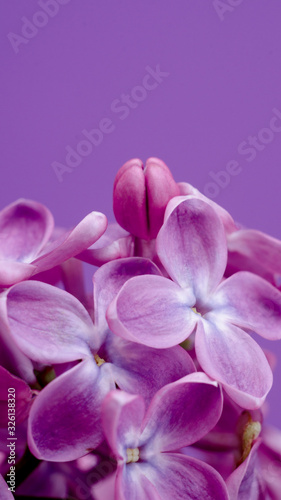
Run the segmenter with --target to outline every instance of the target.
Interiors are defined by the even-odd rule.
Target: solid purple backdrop
[[[280,215],[281,209],[280,182],[281,132],[276,129],[281,126],[280,64],[281,43],[280,32],[281,6],[279,0],[226,0],[220,3],[209,0],[181,0],[177,2],[158,0],[128,1],[54,0],[20,0],[0,3],[2,72],[1,87],[2,108],[1,117],[2,159],[1,206],[5,205],[20,197],[35,199],[47,205],[54,214],[58,225],[72,226],[91,210],[100,210],[112,219],[112,183],[117,170],[125,161],[133,157],[159,156],[168,164],[177,181],[188,181],[207,194],[215,194],[215,200],[229,210],[235,219],[249,227],[260,229],[281,239]],[[105,117],[111,121],[102,122],[108,133],[96,134],[92,152],[83,158],[78,166],[63,174],[60,183],[52,166],[55,161],[65,164],[66,146],[73,148],[84,138],[83,130],[97,129]],[[269,397],[270,407],[269,421],[280,427],[281,405],[280,396],[281,362],[275,373],[274,387]],[[237,161],[235,177],[226,173],[226,166],[232,159]],[[281,358],[281,342],[267,344]],[[158,64],[165,76],[144,77],[156,70]],[[249,136],[258,136],[256,146],[249,145]],[[128,94],[132,96],[129,105],[120,103]],[[223,171],[215,185],[210,183],[219,171]],[[142,88],[145,82],[151,90]]]

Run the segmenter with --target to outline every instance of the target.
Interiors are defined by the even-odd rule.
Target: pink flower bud
[[[167,166],[159,158],[148,158],[145,167],[140,159],[132,159],[125,163],[119,170],[115,178],[113,196],[113,208],[117,222],[125,229],[137,237],[148,240],[155,238],[163,222],[164,214],[166,206],[170,199],[180,194],[180,190]]]

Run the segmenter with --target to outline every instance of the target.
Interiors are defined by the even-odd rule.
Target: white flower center
[[[129,448],[128,447],[126,451],[127,453],[127,459],[126,463],[129,463],[138,462],[140,455],[139,448],[133,448],[135,449]]]

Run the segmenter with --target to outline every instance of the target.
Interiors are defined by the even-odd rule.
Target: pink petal
[[[180,201],[176,204],[175,199],[169,203],[167,208],[168,214],[170,203],[173,209],[166,219],[157,237],[157,250],[159,258],[172,279],[183,287],[193,287],[194,294],[200,300],[210,293],[220,283],[226,266],[227,252],[225,232],[221,221],[212,207],[207,203],[194,197],[187,197],[184,201]]]
[[[0,391],[0,427],[4,427],[7,431],[7,438],[8,436],[8,403],[11,403],[11,409],[14,404],[16,423],[19,424],[27,418],[31,404],[32,392],[28,385],[22,380],[8,372],[8,371],[0,365],[0,376],[1,380]]]
[[[117,224],[109,224],[105,232],[98,241],[75,257],[92,265],[99,266],[116,259],[124,258],[133,256],[134,244],[134,238]]]
[[[7,307],[9,324],[12,336],[19,347],[29,358],[44,363],[61,363],[80,359],[88,355],[90,347],[95,345],[96,340],[91,319],[86,310],[75,297],[62,290],[41,282],[29,281],[14,286],[7,292]]]
[[[52,232],[54,223],[52,215],[48,209],[39,203],[29,200],[20,199],[8,206],[0,212],[0,259],[29,263],[33,260],[47,242]]]
[[[143,399],[139,396],[135,395],[131,395],[119,390],[115,391],[111,391],[104,400],[102,406],[102,424],[106,438],[116,458],[123,459],[126,461],[127,456],[126,451],[127,448],[134,448],[138,447],[139,438],[141,429],[141,424],[144,416],[145,408]]]
[[[145,169],[145,173],[147,196],[148,217],[149,225],[149,232],[150,238],[155,238],[157,235],[159,230],[163,223],[164,215],[167,204],[171,198],[180,194],[180,191],[178,186],[174,180],[170,170],[164,162],[157,158],[149,158],[146,163]]]
[[[100,444],[103,438],[100,419],[100,409],[101,403],[108,391],[113,388],[105,371],[99,370],[95,362],[90,358],[80,363],[51,382],[40,392],[35,401],[30,412],[28,431],[28,444],[32,453],[38,458],[50,461],[70,461],[82,456],[94,449]]]
[[[128,340],[144,344],[151,347],[161,348],[165,348],[174,346],[186,339],[192,332],[196,324],[197,316],[190,308],[194,305],[195,301],[193,294],[190,290],[183,290],[169,279],[159,276],[148,276],[139,276],[132,278],[124,284],[117,296],[110,305],[107,311],[107,319],[110,329],[116,334]]]
[[[27,263],[19,262],[14,261],[0,260],[0,287],[8,287],[23,280],[27,279],[33,274],[35,270],[35,266]]]
[[[194,443],[210,431],[219,420],[222,410],[222,398],[221,391],[217,383],[209,379],[203,372],[199,373],[193,373],[184,377],[177,381],[167,385],[158,391],[154,397],[148,409],[142,426],[143,430],[141,437],[140,444],[145,444],[145,456],[149,456],[158,452],[174,451]]]
[[[132,277],[147,274],[162,275],[156,265],[149,260],[139,257],[131,257],[131,258],[115,260],[104,265],[96,271],[93,277],[94,293],[94,306],[95,324],[99,326],[100,329],[108,329],[105,316],[108,306],[115,297],[125,282]]]
[[[161,498],[156,488],[148,478],[152,471],[150,464],[144,463],[134,463],[127,466],[123,464],[117,468],[115,489],[116,495],[112,500],[161,500]]]
[[[228,267],[235,272],[241,270],[250,271],[274,283],[274,275],[281,275],[281,241],[257,230],[242,230],[233,232],[228,238],[229,260]]]
[[[252,330],[264,337],[270,340],[276,340],[281,338],[281,292],[265,280],[251,273],[243,271],[235,274],[223,282],[221,284],[213,295],[208,305],[211,308],[225,321],[229,321],[243,328]]]
[[[7,292],[4,292],[0,297],[0,364],[14,375],[18,376],[30,384],[34,384],[36,381],[33,364],[29,358],[23,353],[15,342],[11,334],[7,317],[6,296]]]
[[[151,468],[144,471],[146,476],[155,487],[161,500],[184,500],[228,500],[228,496],[225,484],[220,476],[213,468],[201,461],[191,457],[176,453],[163,453],[152,458],[149,464]]]
[[[195,340],[195,344],[196,354],[199,362],[204,371],[212,378],[223,384],[225,390],[234,401],[243,408],[252,409],[259,408],[263,403],[272,385],[272,373],[266,358],[262,350],[256,342],[247,334],[241,329],[229,324],[203,320],[198,323]]]
[[[106,352],[109,360],[112,364],[112,372],[115,380],[119,388],[132,394],[139,394],[144,398],[147,407],[156,392],[162,387],[167,384],[175,381],[196,370],[193,361],[187,352],[182,347],[177,346],[167,349],[156,349],[126,341],[110,333],[106,340]]]
[[[229,494],[231,500],[261,500],[269,497],[265,496],[265,494],[263,482],[257,462],[257,453],[261,442],[259,439],[254,445],[245,461],[230,475],[226,482]]]
[[[224,226],[226,233],[229,234],[237,230],[237,226],[234,221],[231,215],[222,207],[216,203],[212,200],[208,198],[190,184],[183,182],[178,183],[181,196],[191,195],[204,201],[208,203],[215,210],[217,214],[220,218]]]
[[[136,236],[141,238],[148,239],[148,228],[146,208],[146,192],[145,179],[142,161],[138,159],[132,159],[124,164],[118,172],[115,179],[113,193],[113,209],[117,222],[125,229]]]
[[[88,215],[72,230],[62,235],[52,243],[45,247],[38,258],[31,263],[36,267],[36,274],[51,268],[80,253],[89,247],[100,238],[105,231],[106,230],[107,222],[106,216],[99,212],[93,212]]]

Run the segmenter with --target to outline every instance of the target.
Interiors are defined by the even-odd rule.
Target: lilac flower
[[[221,221],[211,206],[202,200],[189,196],[182,201],[175,198],[168,203],[165,221],[157,237],[157,249],[159,257],[168,274],[172,280],[159,276],[145,276],[135,277],[125,283],[107,310],[107,318],[112,331],[123,338],[157,348],[165,348],[173,346],[183,341],[196,329],[195,348],[198,361],[205,372],[212,378],[222,383],[227,393],[241,406],[251,409],[261,406],[272,384],[272,373],[262,350],[245,331],[252,330],[264,337],[272,340],[281,338],[281,293],[263,279],[253,274],[245,272],[237,273],[226,280],[222,281],[227,259],[227,249],[225,232]]]
[[[108,394],[103,403],[102,410],[102,421],[105,435],[115,457],[118,462],[114,497],[108,496],[116,500],[142,500],[147,497],[152,500],[189,499],[219,500],[228,498],[224,483],[218,473],[202,462],[177,452],[184,444],[188,445],[196,441],[215,425],[221,413],[222,401],[219,386],[202,373],[189,375],[162,388],[154,397],[146,413],[144,402],[140,396],[129,395],[122,391],[114,391]]]
[[[30,413],[29,424],[29,445],[32,452],[39,458],[54,461],[72,460],[97,447],[102,439],[102,431],[100,425],[100,406],[105,395],[117,385],[129,392],[142,394],[147,404],[159,388],[195,370],[194,364],[186,351],[178,346],[163,351],[143,346],[139,346],[114,336],[108,329],[105,318],[105,312],[109,303],[125,281],[133,275],[147,273],[159,275],[159,271],[153,263],[144,259],[132,258],[113,262],[101,267],[95,274],[95,291],[94,295],[95,309],[95,325],[81,302],[66,292],[41,282],[29,281],[15,285],[6,292],[7,311],[11,335],[22,352],[32,360],[43,365],[51,364],[60,369],[60,375],[43,389],[35,400]],[[64,364],[63,370],[58,365]]]
[[[117,174],[114,182],[113,201],[113,208],[117,222],[125,229],[135,236],[139,238],[147,240],[155,238],[163,222],[164,214],[167,203],[173,197],[179,195],[179,189],[170,171],[163,161],[156,158],[149,158],[144,168],[142,161],[138,159],[133,159],[125,163],[120,169]]]
[[[52,242],[51,238],[54,227],[53,217],[47,208],[36,202],[22,199],[8,206],[0,212],[0,286],[5,287],[26,279],[36,274],[54,267],[85,249],[95,242],[104,233],[107,223],[106,217],[98,212],[93,212],[85,217],[73,230],[62,233],[59,238]]]

